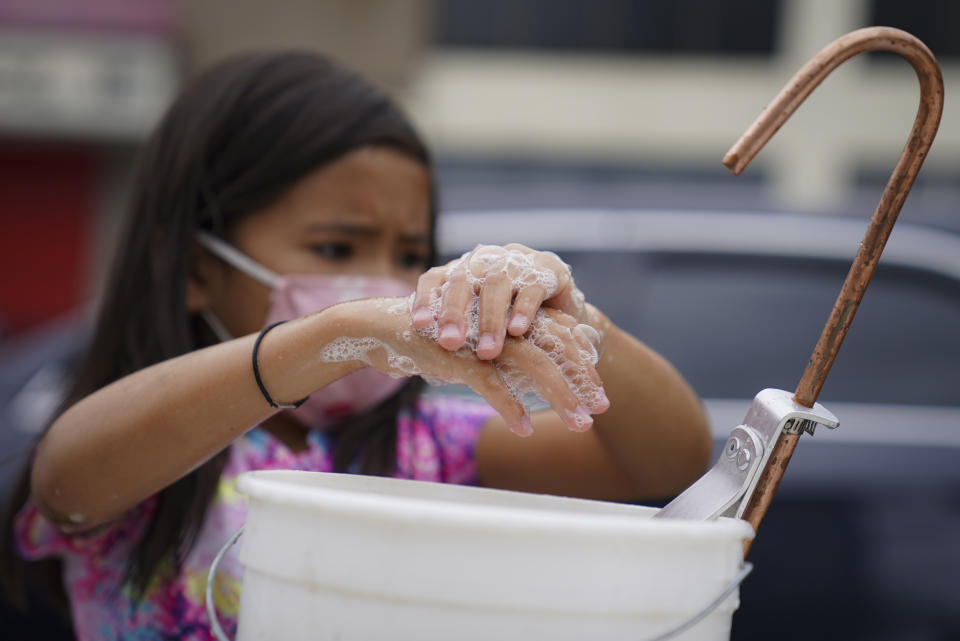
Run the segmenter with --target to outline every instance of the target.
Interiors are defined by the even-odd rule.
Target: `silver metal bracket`
[[[795,402],[792,393],[782,390],[767,388],[756,395],[742,424],[733,429],[717,462],[707,473],[655,514],[653,518],[670,518],[692,520],[710,520],[722,516],[742,517],[775,442],[782,433],[814,433],[817,423],[834,430],[839,424],[838,418],[817,402],[811,409]]]

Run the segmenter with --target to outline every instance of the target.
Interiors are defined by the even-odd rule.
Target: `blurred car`
[[[819,400],[841,420],[839,429],[802,437],[749,556],[757,568],[741,589],[741,609],[734,617],[733,639],[960,639],[960,373],[960,234],[899,222],[895,228]],[[579,288],[616,323],[670,359],[704,399],[718,448],[744,416],[753,396],[763,388],[795,389],[866,229],[868,220],[809,215],[669,211],[458,211],[441,218],[441,250],[450,258],[478,243],[520,243],[557,252],[571,267]]]

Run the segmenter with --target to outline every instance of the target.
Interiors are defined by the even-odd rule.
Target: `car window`
[[[750,398],[763,387],[795,388],[849,268],[849,261],[730,255],[580,251],[563,253],[584,293],[616,322],[670,359],[704,397]],[[854,402],[960,405],[956,386],[960,378],[960,282],[914,269],[880,264],[822,392],[821,399]]]

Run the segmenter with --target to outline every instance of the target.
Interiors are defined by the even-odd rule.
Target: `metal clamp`
[[[742,424],[733,429],[718,460],[712,468],[691,486],[655,514],[653,518],[670,518],[692,520],[710,520],[721,516],[742,517],[764,467],[768,462],[773,445],[782,433],[813,433],[818,423],[834,430],[839,424],[838,418],[817,402],[812,409],[794,402],[792,393],[782,390],[767,388],[756,395]]]

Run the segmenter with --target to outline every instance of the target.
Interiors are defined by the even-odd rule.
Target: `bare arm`
[[[663,497],[678,493],[699,477],[708,465],[712,447],[712,441],[707,420],[699,399],[673,366],[661,356],[632,336],[616,327],[598,311],[598,326],[605,327],[606,346],[598,368],[611,401],[610,409],[596,419],[595,427],[599,439],[611,457],[631,480],[634,488],[643,497]]]
[[[39,444],[32,470],[32,495],[40,508],[66,531],[86,530],[115,518],[133,506],[195,469],[274,411],[259,392],[252,373],[251,356],[255,336],[251,335],[162,362],[116,381],[75,404],[56,420]],[[288,402],[304,397],[312,391],[360,367],[363,363],[323,363],[317,357],[318,347],[341,333],[344,319],[334,308],[275,328],[261,342],[259,363],[266,387],[277,400]]]
[[[208,460],[273,411],[259,392],[252,373],[251,354],[255,337],[251,335],[166,361],[129,375],[80,401],[55,422],[39,444],[32,472],[32,493],[37,505],[65,531],[85,531],[115,518]],[[421,373],[432,378],[465,384],[481,394],[515,429],[521,428],[525,413],[498,374],[494,363],[477,359],[471,352],[451,353],[432,339],[410,331],[410,315],[401,311],[406,299],[369,299],[344,303],[275,328],[262,341],[259,352],[260,371],[266,387],[277,401],[292,402],[367,364],[383,372],[401,375]],[[515,367],[527,372],[556,407],[577,402],[565,385],[555,385],[561,374],[540,349],[526,339],[511,339],[503,352]],[[339,339],[358,339],[364,353],[356,358],[352,348],[347,350],[352,360],[326,363],[320,354],[325,346]],[[567,329],[548,319],[543,328],[563,334]]]
[[[593,429],[582,433],[571,432],[553,411],[540,412],[534,416],[534,435],[527,439],[518,439],[506,429],[498,416],[485,425],[477,445],[477,462],[480,481],[488,486],[593,498],[628,500],[665,497],[678,493],[698,477],[709,462],[711,439],[706,419],[698,399],[686,382],[667,361],[636,339],[618,328],[594,308],[590,310],[590,324],[600,329],[605,339],[598,368],[611,406],[606,412],[594,418]]]

